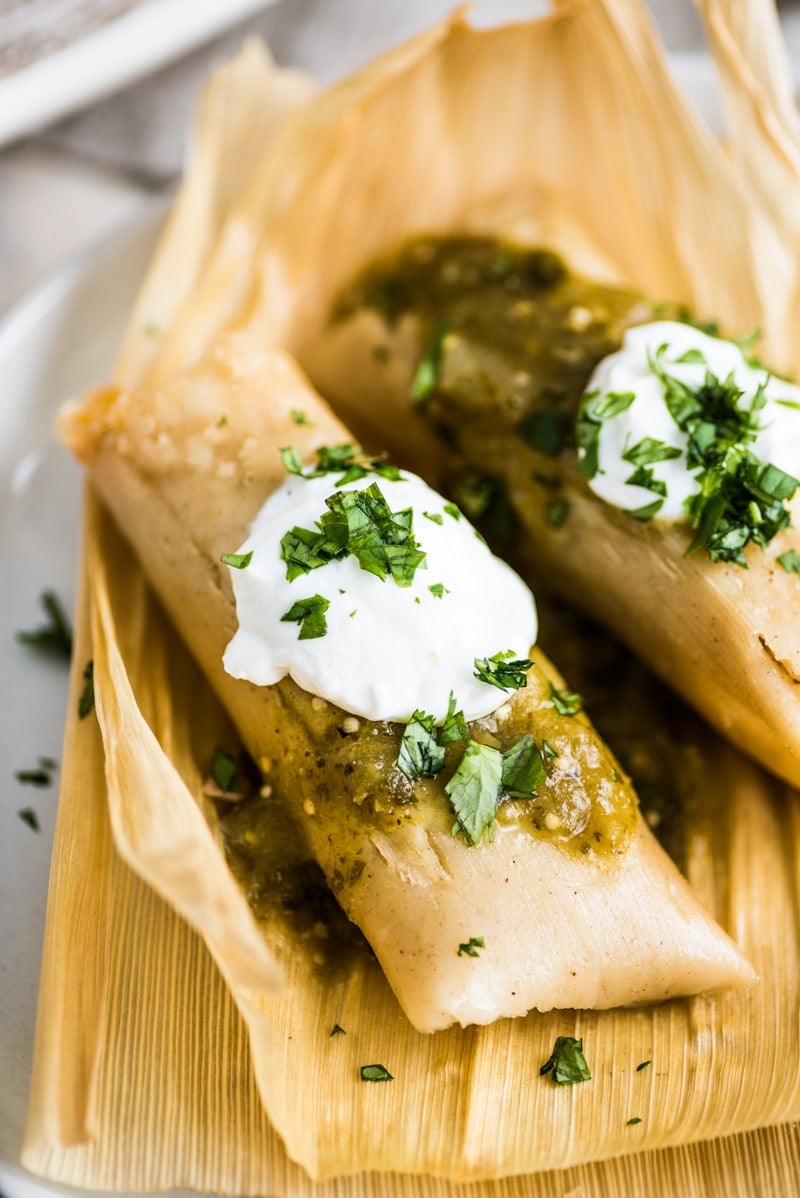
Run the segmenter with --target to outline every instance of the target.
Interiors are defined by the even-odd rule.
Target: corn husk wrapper
[[[705,903],[754,962],[763,982],[750,994],[707,997],[650,1010],[533,1016],[484,1028],[422,1036],[408,1027],[378,970],[364,963],[331,984],[287,937],[265,945],[232,883],[199,796],[204,753],[231,733],[160,612],[116,529],[90,494],[86,522],[86,588],[75,677],[93,653],[105,760],[95,725],[70,719],[47,937],[35,1072],[25,1164],[50,1177],[105,1189],[187,1184],[229,1192],[310,1192],[279,1146],[315,1178],[382,1170],[462,1181],[520,1174],[719,1136],[800,1117],[800,1047],[795,1029],[800,973],[797,927],[798,800],[712,736],[693,750],[697,793],[726,800],[710,825],[696,825],[687,868]],[[531,228],[585,269],[714,313],[732,328],[765,327],[772,360],[791,370],[797,352],[782,335],[796,288],[796,255],[782,245],[783,270],[774,271],[780,240],[748,236],[771,221],[745,171],[737,171],[682,107],[639,8],[612,1],[565,6],[537,25],[475,34],[458,19],[413,41],[301,110],[262,148],[287,98],[254,48],[215,81],[205,103],[196,157],[130,326],[118,369],[125,384],[152,383],[201,358],[220,331],[244,326],[291,351],[321,327],[329,301],[347,278],[404,237],[426,229]],[[720,1152],[657,1153],[563,1176],[616,1193],[695,1191],[718,1169]],[[594,1076],[589,1085],[557,1088],[537,1076],[556,1035],[583,1035]],[[788,1132],[736,1141],[733,1153],[755,1153],[736,1181],[789,1167],[797,1148]],[[364,1179],[362,1192],[448,1192],[431,1180]],[[776,152],[743,117],[732,143],[779,165]],[[357,1067],[379,1060],[395,1075],[392,1084],[361,1085]],[[89,984],[76,988],[71,967],[78,945],[90,948]],[[497,111],[509,130],[524,122],[527,156],[497,132]],[[221,972],[215,973],[188,923],[199,929]],[[565,1193],[561,1182],[543,1177],[537,1193]],[[141,336],[150,320],[161,324],[161,338]]]

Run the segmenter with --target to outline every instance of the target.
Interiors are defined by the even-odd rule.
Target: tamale
[[[556,1006],[604,1008],[748,982],[753,975],[732,944],[710,923],[639,817],[612,760],[583,717],[555,710],[549,696],[563,682],[537,650],[526,689],[516,692],[484,726],[505,749],[525,730],[551,742],[562,757],[540,792],[546,810],[588,807],[571,834],[567,815],[538,829],[505,805],[492,842],[467,849],[451,832],[452,819],[439,780],[416,786],[412,802],[395,790],[398,726],[368,722],[343,739],[345,712],[308,694],[289,679],[261,688],[231,677],[222,667],[222,651],[236,621],[229,580],[218,560],[225,547],[240,544],[256,512],[286,474],[278,449],[293,437],[301,457],[322,445],[348,442],[347,434],[287,360],[240,334],[220,343],[208,361],[159,388],[98,392],[66,410],[59,425],[136,549],[160,597],[227,707],[256,762],[268,763],[266,780],[292,799],[292,810],[341,905],[365,933],[404,1009],[417,1028],[430,1032],[456,1021],[464,1025]],[[485,943],[479,966],[466,970],[457,949],[478,934]],[[297,427],[290,414],[303,410],[308,423]],[[159,838],[159,820],[152,815],[149,835]],[[173,835],[165,824],[165,852]]]

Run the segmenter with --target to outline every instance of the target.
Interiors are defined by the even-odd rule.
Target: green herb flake
[[[532,796],[536,787],[545,779],[545,765],[541,754],[531,734],[526,732],[513,746],[502,754],[501,788],[504,795],[514,798],[526,799]]]
[[[548,525],[552,528],[558,530],[563,526],[569,513],[570,507],[569,501],[562,499],[555,499],[548,502],[545,507],[545,518]]]
[[[531,413],[523,418],[516,426],[516,431],[525,443],[547,456],[558,457],[564,449],[574,443],[574,436],[569,412],[562,408],[550,408]]]
[[[436,390],[439,380],[443,358],[444,342],[450,327],[450,319],[444,318],[438,322],[429,345],[418,365],[411,386],[411,397],[415,403],[420,403],[425,400]]]
[[[680,458],[683,452],[681,448],[668,445],[662,441],[651,437],[646,437],[627,449],[622,454],[622,459],[636,466],[648,466],[658,462]]]
[[[30,827],[33,831],[38,833],[40,830],[40,826],[37,814],[32,808],[29,807],[18,810],[17,814],[20,819]]]
[[[550,699],[557,714],[566,717],[572,717],[580,713],[583,709],[583,700],[581,695],[575,692],[569,692],[566,688],[560,689],[550,684]]]
[[[238,769],[236,760],[231,754],[219,748],[215,748],[211,770],[211,775],[214,782],[224,794],[228,794],[236,790],[238,782]]]
[[[330,1037],[341,1035],[347,1035],[346,1031],[339,1024],[334,1024],[332,1028],[330,1033]]]
[[[636,1071],[641,1072],[646,1068],[652,1064],[652,1061],[649,1059],[643,1061],[637,1066]]]
[[[441,513],[431,513],[427,511],[423,511],[423,516],[432,522],[438,525],[443,525],[443,517]]]
[[[550,1058],[540,1069],[541,1076],[551,1073],[553,1081],[558,1084],[575,1084],[591,1080],[591,1074],[583,1052],[583,1041],[569,1036],[557,1038]]]
[[[37,758],[39,767],[50,772],[55,771],[58,767],[58,761],[54,758],[46,756],[41,756]]]
[[[222,413],[219,417],[216,423],[216,428],[222,428],[228,425],[228,417],[226,413]]]
[[[378,485],[374,483],[362,490],[334,493],[325,500],[327,510],[320,518],[315,530],[294,527],[281,539],[281,555],[287,566],[286,579],[291,581],[302,574],[349,555],[355,556],[361,568],[382,579],[391,577],[398,586],[405,587],[411,584],[417,569],[424,568],[426,559],[413,534],[413,509],[391,511]]]
[[[526,673],[533,663],[531,659],[514,659],[512,649],[496,654],[488,658],[474,658],[474,676],[484,682],[504,690],[517,690],[527,687],[527,678]]]
[[[471,937],[467,942],[459,944],[457,953],[458,957],[465,956],[476,958],[480,955],[479,950],[485,948],[485,942],[483,936],[479,937]]]
[[[82,677],[83,681],[83,687],[78,702],[77,710],[79,718],[82,720],[88,717],[95,708],[94,677],[93,674],[94,664],[91,658],[84,668]]]
[[[302,409],[291,409],[291,418],[295,425],[302,426],[307,426],[311,423],[307,415]]]
[[[790,549],[777,557],[777,561],[784,571],[788,573],[800,574],[800,556],[795,549]]]
[[[303,640],[320,638],[327,634],[328,628],[325,614],[330,606],[329,600],[318,594],[314,596],[296,601],[281,617],[281,622],[297,622],[300,628],[298,639]]]
[[[584,393],[580,401],[575,429],[575,437],[578,447],[583,450],[583,455],[579,463],[580,472],[589,480],[595,477],[599,469],[599,443],[600,431],[603,423],[618,416],[632,405],[636,397],[634,392],[609,392],[602,396],[597,390]]]
[[[630,1126],[638,1124],[642,1122],[642,1118],[637,1116],[631,1118],[627,1120],[627,1126]]]
[[[298,451],[294,448],[290,446],[279,449],[283,466],[288,473],[302,476],[303,472],[302,463]]]
[[[470,739],[463,711],[457,709],[457,699],[451,690],[449,697],[448,709],[444,720],[439,731],[438,738],[439,744],[443,746],[460,741],[465,743]]]
[[[542,755],[545,766],[561,755],[559,753],[548,740],[544,739],[542,742]]]
[[[39,788],[43,788],[51,786],[53,781],[51,772],[42,768],[37,769],[15,771],[15,779],[22,784],[31,785]]]
[[[693,347],[688,349],[679,356],[674,359],[675,364],[697,364],[706,365],[706,358],[702,351],[698,348]]]
[[[360,1066],[360,1077],[362,1081],[369,1082],[384,1082],[394,1080],[393,1076],[382,1064],[372,1064]]]
[[[243,553],[224,553],[220,555],[220,561],[224,564],[232,568],[239,569],[244,569],[248,567],[252,560],[253,556],[253,550]]]
[[[62,656],[67,660],[71,659],[73,641],[71,629],[58,596],[51,589],[40,594],[40,602],[47,617],[47,622],[35,629],[18,631],[15,636],[18,642],[38,650]]]
[[[444,504],[443,511],[456,521],[459,521],[461,517],[461,513],[456,504],[449,502]]]
[[[441,583],[437,583],[429,586],[428,589],[433,596],[440,599],[443,598],[444,594],[449,594],[450,590]]]
[[[433,777],[441,771],[445,762],[445,750],[438,743],[435,725],[435,717],[417,709],[413,714],[404,731],[400,746],[397,762],[398,769],[413,783],[423,777]]]
[[[503,760],[500,750],[469,740],[460,764],[444,788],[447,794],[457,818],[452,830],[454,835],[461,835],[466,845],[471,847],[477,845],[486,831],[491,841],[501,792]]]

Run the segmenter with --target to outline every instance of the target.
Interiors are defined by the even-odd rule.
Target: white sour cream
[[[229,675],[270,686],[288,674],[304,689],[366,719],[407,721],[417,708],[443,719],[451,690],[468,721],[490,714],[508,698],[508,692],[474,678],[474,660],[512,649],[514,658],[526,658],[539,630],[533,595],[516,573],[494,556],[463,515],[458,520],[445,510],[445,500],[417,477],[403,471],[402,481],[388,481],[373,474],[337,489],[335,472],[312,480],[290,475],[284,485],[267,499],[238,552],[254,554],[246,569],[231,569],[239,628],[225,651],[223,663]],[[393,512],[413,507],[413,533],[427,560],[407,588],[363,570],[352,555],[317,568],[289,582],[281,555],[281,539],[294,525],[314,530],[331,494],[363,489],[375,482]],[[293,603],[319,594],[328,600],[326,636],[300,641],[298,624],[280,621]],[[428,589],[438,583],[447,588],[440,599]]]
[[[757,416],[762,429],[749,447],[754,456],[796,477],[800,472],[800,388],[749,364],[737,344],[708,335],[691,326],[680,322],[660,321],[628,329],[621,348],[600,362],[587,385],[587,392],[599,391],[601,397],[614,392],[634,392],[636,399],[626,410],[602,423],[599,434],[598,472],[588,485],[605,502],[629,511],[651,504],[658,496],[650,490],[626,483],[636,468],[621,455],[646,437],[653,438],[682,451],[680,457],[652,464],[653,478],[666,484],[667,494],[655,519],[686,520],[684,501],[698,492],[697,470],[689,471],[685,455],[688,439],[674,421],[664,401],[664,385],[647,360],[665,343],[668,347],[661,359],[667,373],[694,389],[703,383],[707,369],[724,381],[732,372],[736,386],[744,392],[738,406],[748,409],[759,386],[765,384],[766,403]],[[700,351],[705,361],[696,363],[676,361],[689,351]],[[780,400],[799,405],[795,408],[782,406]]]

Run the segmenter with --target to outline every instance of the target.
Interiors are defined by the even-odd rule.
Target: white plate
[[[0,145],[27,134],[147,75],[198,46],[276,0],[111,0],[90,4],[72,0],[31,5],[18,0],[0,14],[0,38],[6,39],[5,50],[30,44],[38,49],[23,59],[20,68],[0,77]]]
[[[82,259],[38,289],[0,324],[0,675],[4,698],[0,740],[0,999],[0,1193],[6,1198],[26,1198],[86,1192],[35,1182],[17,1166],[25,1124],[49,868],[56,808],[56,788],[40,790],[17,783],[13,771],[34,766],[39,756],[60,757],[67,688],[67,669],[14,642],[14,631],[40,623],[38,597],[46,588],[58,591],[71,615],[75,585],[81,484],[80,472],[51,430],[54,411],[61,401],[108,377],[134,294],[150,255],[161,218],[160,210],[92,256]],[[718,112],[708,59],[692,55],[674,61],[677,75],[702,112],[716,125]],[[37,834],[18,818],[17,810],[29,806],[36,810],[42,830]]]

